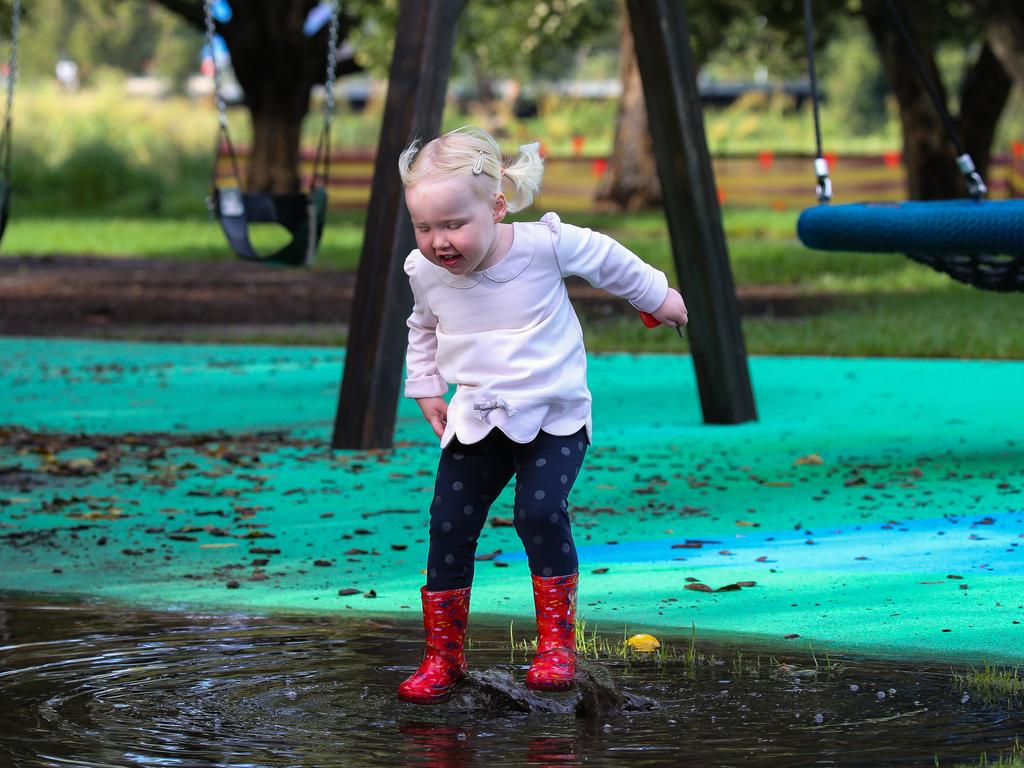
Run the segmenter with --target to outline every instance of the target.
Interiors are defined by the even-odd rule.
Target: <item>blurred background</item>
[[[213,56],[221,67],[228,122],[248,186],[258,191],[289,191],[307,184],[322,121],[326,7],[311,0],[281,0],[277,9],[296,23],[259,29],[253,9],[221,0],[213,4],[219,34],[212,49],[204,41],[202,3],[187,0],[32,0],[22,10],[13,116],[12,213],[2,253],[22,257],[59,255],[220,262],[233,260],[205,205],[213,174],[226,183],[233,173],[220,137],[213,88]],[[801,208],[814,204],[814,135],[801,8],[788,0],[692,0],[686,4],[711,150],[733,266],[749,322],[745,327],[753,352],[1024,357],[1020,340],[977,330],[1010,326],[1023,316],[1015,297],[977,293],[897,256],[809,253],[795,238],[793,226]],[[624,7],[618,0],[509,0],[499,5],[469,0],[461,16],[443,128],[475,123],[493,132],[511,154],[524,142],[541,141],[548,167],[543,193],[525,219],[554,209],[571,223],[599,226],[663,269],[672,269],[640,87]],[[960,194],[952,153],[936,115],[914,107],[924,91],[903,78],[911,66],[880,0],[816,3],[816,35],[824,140],[838,201],[946,197]],[[1019,196],[1024,183],[1024,44],[1024,11],[1008,0],[926,0],[896,3],[995,197]],[[399,6],[398,0],[342,1],[328,222],[315,270],[350,271],[357,266]],[[659,348],[671,341],[597,312],[592,320],[597,348]],[[952,335],[936,335],[931,319],[954,299],[971,320]],[[275,248],[285,235],[269,226],[252,234],[258,247]],[[12,1],[5,0],[2,23],[9,30]],[[314,75],[282,63],[302,59]]]

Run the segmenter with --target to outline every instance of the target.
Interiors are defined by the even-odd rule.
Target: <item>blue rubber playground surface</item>
[[[1020,663],[1024,656],[1024,411],[1020,404],[1024,363],[941,360],[751,358],[759,422],[722,428],[702,424],[691,360],[684,356],[601,355],[590,358],[590,383],[595,399],[595,440],[570,501],[581,564],[580,613],[590,628],[689,637],[760,647],[964,662]],[[426,555],[427,515],[438,448],[413,402],[401,401],[394,452],[331,452],[328,446],[345,352],[337,348],[192,345],[7,338],[0,345],[0,591],[93,598],[140,607],[228,612],[316,612],[419,620],[418,594]],[[471,620],[534,636],[532,600],[527,563],[512,525],[509,490],[493,506],[478,549]]]

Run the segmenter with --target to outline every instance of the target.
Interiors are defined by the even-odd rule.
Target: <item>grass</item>
[[[748,353],[762,355],[797,355],[1024,359],[1024,340],[1018,332],[1022,310],[1020,296],[984,293],[951,285],[940,289],[845,296],[834,309],[818,314],[794,318],[749,317],[741,321]],[[647,330],[630,316],[605,319],[586,319],[583,324],[589,352],[625,351],[659,353],[688,351],[688,344],[666,329]]]
[[[977,762],[969,763],[956,763],[953,768],[1024,768],[1024,748],[1018,739],[1009,752],[1003,753],[992,760],[989,759],[986,753],[982,754]]]
[[[802,247],[794,236],[795,213],[766,210],[724,210],[724,222],[735,283],[742,289],[751,286],[782,286],[799,296],[824,297],[825,303],[795,316],[747,316],[742,323],[749,354],[1024,359],[1024,336],[1018,332],[1024,311],[1020,294],[999,294],[972,289],[898,255],[812,252]],[[13,216],[3,242],[3,253],[25,255],[75,254],[211,261],[232,259],[218,226],[204,213],[201,197],[192,201],[193,210],[179,217]],[[581,313],[588,349],[592,352],[621,351],[675,353],[688,351],[688,343],[665,329],[647,330],[627,311],[605,317]],[[573,223],[598,228],[621,241],[653,265],[675,275],[663,215],[657,212],[572,216]],[[330,213],[316,270],[355,270],[360,256],[365,215],[360,211]],[[255,330],[243,340],[253,343],[318,343],[320,338],[299,328],[291,332]],[[252,237],[257,248],[268,249],[284,241],[286,234],[279,227],[253,227]]]
[[[697,652],[695,626],[691,625],[691,634],[688,643],[683,647],[661,641],[658,649],[648,652],[637,651],[629,642],[632,633],[624,626],[621,640],[602,634],[595,628],[588,631],[586,619],[577,617],[575,623],[576,644],[577,656],[582,659],[631,663],[636,662],[651,662],[660,666],[667,663],[683,666],[691,670],[700,665],[715,663],[716,657]],[[537,638],[516,640],[514,633],[514,622],[509,623],[509,636],[510,660],[514,662],[516,654],[531,656],[537,649]],[[760,665],[760,656],[756,661]]]
[[[235,260],[226,245],[223,233],[202,209],[199,197],[196,209],[178,217],[96,216],[13,216],[3,240],[3,255],[50,255],[55,254],[172,259],[195,261]],[[358,265],[365,215],[361,212],[331,212],[318,255],[318,269],[355,269]],[[275,225],[257,225],[250,229],[251,241],[258,250],[268,251],[287,242],[288,232]]]
[[[994,666],[986,662],[984,668],[978,669],[972,666],[967,672],[953,671],[952,676],[955,685],[986,701],[997,699],[1014,699],[1024,696],[1024,679],[1021,675],[1020,667],[1008,668]]]

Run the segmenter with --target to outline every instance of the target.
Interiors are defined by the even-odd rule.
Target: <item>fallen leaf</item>
[[[712,588],[705,584],[701,583],[689,583],[684,586],[684,589],[695,591],[706,592],[713,592]]]
[[[338,591],[338,596],[347,596],[355,594],[360,594],[361,590],[354,588],[343,588]]]
[[[790,633],[792,634],[788,634],[784,635],[784,639],[793,639],[801,637],[799,636],[801,635],[794,633]]]
[[[375,598],[377,597],[377,593],[372,589],[363,594],[364,599],[365,598]]]
[[[477,561],[489,561],[494,559],[503,552],[499,549],[489,553],[478,555],[476,555],[474,559]]]
[[[793,461],[794,466],[809,465],[823,465],[824,461],[820,455],[816,453],[812,453],[805,456],[799,457]]]
[[[610,568],[604,567],[600,567],[602,568],[597,568],[592,570],[591,573],[594,574],[603,574],[608,572]]]

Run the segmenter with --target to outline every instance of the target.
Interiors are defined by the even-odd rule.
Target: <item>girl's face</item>
[[[491,266],[504,255],[498,252],[501,245],[498,226],[508,212],[503,194],[495,194],[491,205],[482,200],[470,179],[450,178],[434,181],[426,180],[406,189],[405,196],[415,233],[418,248],[429,261],[455,274],[461,275]]]

